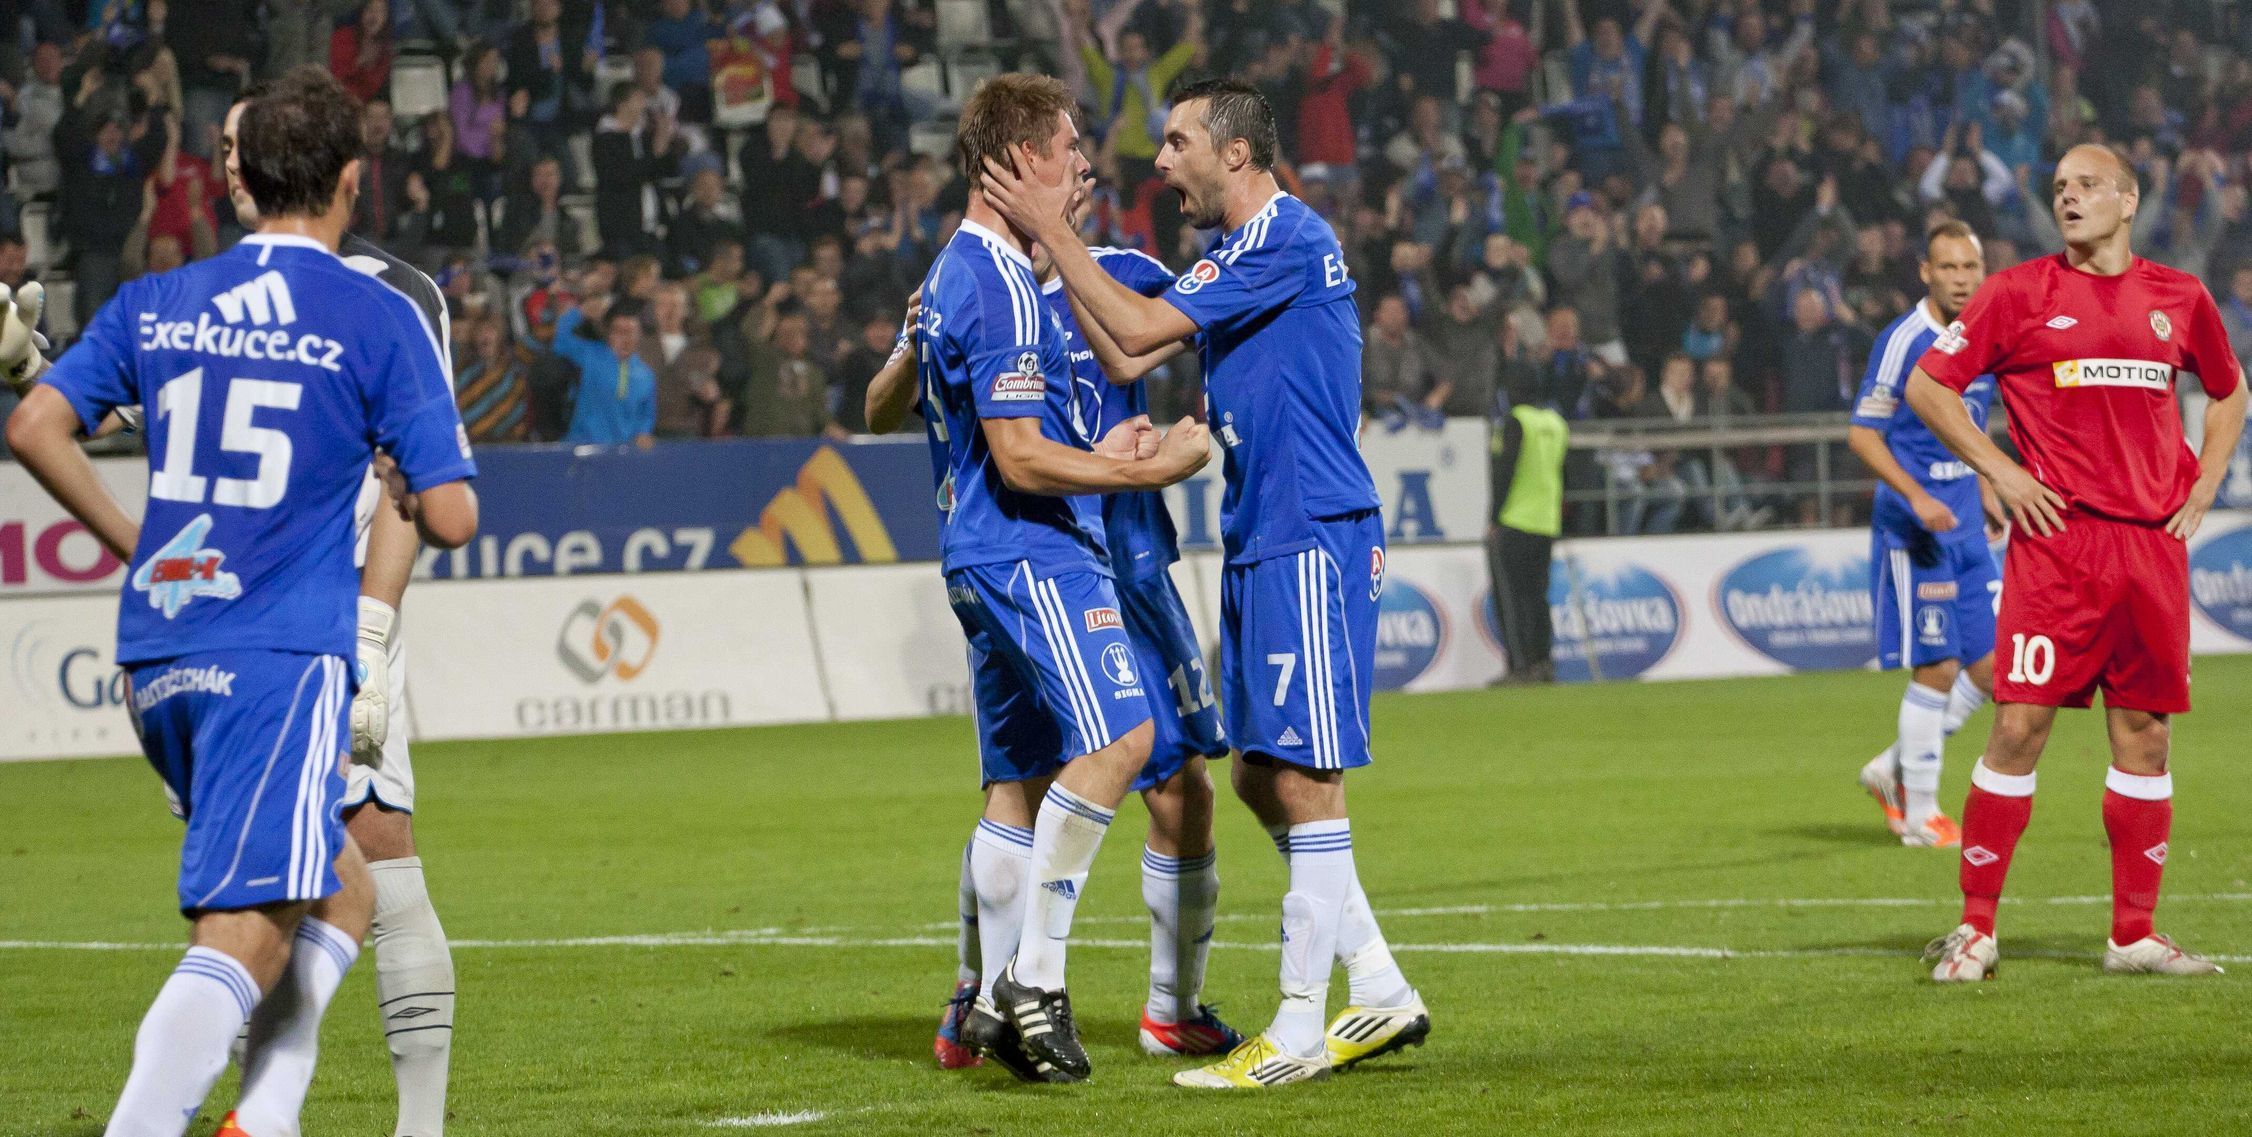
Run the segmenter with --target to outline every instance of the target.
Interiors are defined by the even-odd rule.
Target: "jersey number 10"
[[[163,500],[200,504],[208,498],[216,504],[261,509],[273,507],[284,498],[293,452],[292,439],[284,432],[252,424],[253,415],[259,408],[298,409],[303,384],[236,377],[228,385],[220,443],[220,450],[258,455],[258,465],[255,478],[209,478],[193,473],[204,382],[202,367],[173,378],[158,389],[156,410],[158,417],[169,420],[165,435],[163,465],[152,474],[149,494]]]

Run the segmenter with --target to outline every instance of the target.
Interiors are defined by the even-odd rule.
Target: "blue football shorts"
[[[340,888],[332,863],[346,843],[340,805],[346,787],[342,767],[348,753],[352,663],[343,657],[264,650],[225,650],[127,665],[132,710],[145,755],[162,779],[186,825],[178,884],[179,908],[187,914],[324,898]]]
[[[1379,512],[1371,510],[1313,522],[1316,543],[1311,548],[1246,564],[1227,565],[1222,573],[1221,662],[1226,728],[1236,747],[1255,760],[1270,759],[1312,769],[1353,769],[1370,763],[1369,703],[1373,684],[1379,601],[1383,585],[1384,535]]]
[[[1163,675],[1148,675],[1130,640],[1112,578],[1092,570],[1039,575],[1027,561],[965,567],[946,574],[950,604],[968,640],[984,785],[1052,776],[1075,757],[1100,751],[1151,718],[1145,682],[1164,682]]]

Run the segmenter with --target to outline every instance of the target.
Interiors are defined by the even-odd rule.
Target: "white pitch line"
[[[826,1112],[813,1110],[789,1112],[771,1112],[735,1117],[718,1118],[704,1123],[707,1128],[757,1128],[780,1127],[812,1123],[823,1120],[829,1116]]]
[[[807,947],[837,949],[948,948],[957,945],[954,938],[929,936],[873,937],[762,934],[763,929],[666,934],[511,940],[456,940],[450,946],[463,949],[556,949],[560,948],[744,946],[749,947]],[[1910,952],[1868,948],[1767,949],[1696,945],[1564,943],[1534,942],[1477,942],[1391,943],[1394,952],[1428,954],[1475,954],[1714,959],[1798,959],[1853,957],[1906,958]],[[146,943],[39,941],[0,941],[0,950],[115,951],[140,950],[179,951],[179,943]],[[1149,947],[1143,939],[1074,939],[1073,948],[1144,951]],[[1212,942],[1214,949],[1274,952],[1280,949],[1275,942]],[[2093,954],[2048,953],[2012,953],[2019,958],[2093,959]],[[2214,954],[2206,957],[2224,963],[2252,963],[2252,955]]]
[[[1728,898],[1608,902],[1544,902],[1481,904],[1390,909],[1375,913],[1384,919],[1510,914],[1634,912],[1676,910],[1785,909],[1808,908],[1896,908],[1957,906],[1960,898],[1844,897],[1836,898]],[[2024,899],[2005,896],[2001,902],[2007,905],[2087,906],[2112,904],[2110,895],[2081,895]],[[2164,896],[2166,902],[2210,902],[2231,903],[2252,901],[2252,891]],[[1147,916],[1078,916],[1074,924],[1146,924]],[[1230,913],[1215,915],[1216,922],[1272,922],[1276,917],[1262,913]],[[923,926],[927,930],[948,930],[958,926],[952,922],[934,922]]]

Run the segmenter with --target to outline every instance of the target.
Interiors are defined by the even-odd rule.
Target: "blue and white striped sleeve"
[[[1051,317],[1031,272],[995,253],[991,272],[981,265],[957,278],[959,286],[975,291],[960,308],[965,316],[948,313],[956,323],[949,329],[968,367],[967,377],[979,419],[1037,417],[1044,413],[1049,381],[1069,384],[1069,373],[1050,375],[1048,332]]]
[[[1852,424],[1887,433],[1901,413],[1906,410],[1905,395],[1906,380],[1921,357],[1923,345],[1918,322],[1912,319],[1902,319],[1888,326],[1873,345],[1867,367],[1854,404]]]

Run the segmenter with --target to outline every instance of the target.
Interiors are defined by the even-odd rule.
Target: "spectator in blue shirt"
[[[576,404],[564,442],[574,444],[620,445],[630,442],[643,447],[651,445],[656,419],[656,375],[638,355],[642,331],[638,312],[629,304],[608,307],[598,317],[604,336],[597,341],[583,334],[587,316],[579,307],[564,313],[558,320],[552,349],[578,369]]]
[[[680,94],[683,121],[698,123],[709,122],[711,70],[708,40],[722,36],[722,27],[692,0],[662,0],[659,16],[648,24],[643,43],[663,53],[662,84]]]

